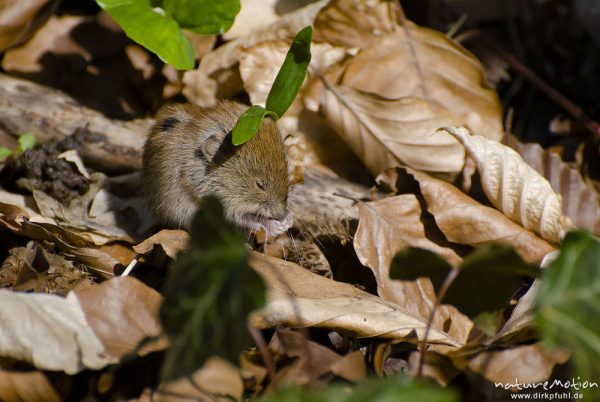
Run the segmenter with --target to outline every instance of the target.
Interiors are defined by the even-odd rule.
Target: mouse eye
[[[263,180],[260,180],[256,181],[256,186],[260,189],[264,191],[265,189],[265,185]]]

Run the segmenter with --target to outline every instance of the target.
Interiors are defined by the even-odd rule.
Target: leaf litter
[[[3,238],[15,238],[6,244],[0,275],[3,287],[32,294],[3,290],[0,311],[8,334],[29,334],[25,337],[1,336],[0,356],[26,363],[42,397],[52,401],[58,391],[40,370],[53,370],[72,375],[84,370],[101,373],[132,358],[143,359],[166,350],[168,364],[161,381],[146,384],[138,400],[170,400],[172,393],[203,400],[227,396],[239,401],[249,392],[258,396],[287,384],[328,385],[334,378],[360,383],[371,368],[380,374],[401,371],[424,374],[445,386],[464,372],[492,382],[510,381],[517,364],[519,378],[534,382],[550,379],[553,369],[570,358],[566,351],[550,352],[540,346],[533,322],[534,297],[539,281],[531,282],[540,263],[561,241],[565,214],[574,226],[597,230],[597,193],[557,158],[541,156],[541,149],[516,145],[522,159],[500,143],[502,111],[496,93],[484,82],[482,65],[472,54],[440,32],[399,21],[392,2],[335,0],[315,2],[282,15],[269,11],[270,26],[258,26],[244,16],[222,45],[211,40],[197,70],[184,73],[182,92],[190,100],[205,106],[244,91],[254,103],[263,103],[290,41],[299,28],[314,23],[314,58],[302,92],[280,124],[289,127],[299,185],[308,187],[308,199],[290,202],[296,221],[291,235],[274,251],[275,244],[253,239],[253,246],[263,252],[248,251],[240,239],[236,261],[229,255],[198,254],[202,247],[223,245],[223,224],[207,223],[190,236],[183,230],[155,230],[140,193],[116,190],[114,183],[123,183],[114,171],[102,170],[75,135],[46,143],[3,166],[0,194],[0,223]],[[164,268],[178,272],[201,261],[206,267],[205,289],[189,288],[189,297],[217,294],[213,268],[235,272],[222,283],[222,298],[212,299],[213,307],[227,307],[190,320],[190,328],[174,331],[187,322],[177,311],[159,310],[175,303],[185,285],[197,285],[197,279],[166,285]],[[467,174],[465,155],[474,160],[485,196],[475,197],[446,180]],[[27,394],[9,365],[0,385],[2,399]],[[247,290],[250,298],[262,293],[248,284],[261,277],[266,287],[266,304],[245,318],[246,310],[259,306],[239,298]],[[331,134],[354,153],[352,163],[332,166],[330,154],[349,161],[343,150],[326,148]],[[139,263],[133,273],[141,279],[114,277],[125,267],[117,248]],[[177,333],[206,334],[192,354]],[[59,30],[65,42],[79,21],[66,19]],[[483,313],[497,318],[491,335],[483,335]],[[223,338],[245,340],[250,349],[222,344]],[[370,191],[355,177],[358,169],[374,187]],[[448,271],[458,273],[441,295]],[[136,153],[122,166],[136,166]],[[329,248],[334,243],[341,252],[338,256]],[[139,134],[132,134],[132,142],[139,144]],[[427,269],[443,267],[441,275]],[[309,204],[323,212],[315,216]],[[231,319],[230,311],[243,312]]]

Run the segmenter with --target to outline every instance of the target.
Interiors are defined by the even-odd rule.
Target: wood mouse
[[[239,117],[248,107],[233,101],[220,101],[215,107],[204,108],[191,104],[180,104],[163,107],[159,112],[144,147],[142,176],[144,189],[153,213],[160,222],[171,227],[189,227],[195,212],[207,195],[215,195],[222,202],[227,219],[244,228],[256,231],[263,228],[268,236],[276,236],[286,231],[292,225],[292,218],[287,206],[289,184],[287,162],[282,138],[274,120],[266,117],[256,135],[243,145],[236,147],[231,143],[231,132]]]

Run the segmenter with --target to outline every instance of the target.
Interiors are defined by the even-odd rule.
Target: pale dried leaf
[[[140,254],[148,254],[153,250],[155,246],[160,246],[164,251],[166,255],[172,259],[175,259],[177,253],[187,249],[189,241],[189,233],[182,230],[175,230],[163,229],[145,240],[139,244],[133,246],[133,249]]]
[[[98,285],[74,292],[74,296],[79,302],[90,327],[102,342],[107,353],[119,359],[128,354],[137,353],[144,355],[150,352],[164,349],[167,345],[166,338],[160,338],[162,332],[158,312],[163,299],[159,293],[132,277],[113,278]],[[141,341],[149,338],[157,338],[151,343],[145,344],[142,350],[137,349]]]
[[[498,142],[490,140],[479,135],[471,135],[468,130],[462,127],[451,127],[443,129],[452,135],[462,143],[470,157],[475,161],[480,174],[482,187],[490,202],[507,216],[527,229],[539,234],[544,239],[558,244],[565,232],[562,221],[562,199],[552,189],[549,182],[531,167],[512,149]]]
[[[422,195],[425,199],[428,211],[433,215],[436,223],[447,239],[454,243],[470,245],[476,247],[488,244],[503,244],[512,246],[521,256],[527,262],[539,264],[545,255],[554,250],[552,246],[521,226],[513,222],[504,215],[495,209],[482,205],[450,184],[420,172],[408,170],[409,174],[417,181]]]
[[[386,99],[376,95],[341,86],[330,86],[322,92],[321,109],[327,120],[363,162],[372,174],[376,174],[388,168],[398,166],[410,166],[420,170],[439,172],[457,172],[462,168],[464,160],[464,150],[451,136],[433,135],[438,128],[451,121],[464,121],[460,117],[418,98],[408,97],[397,99]]]
[[[329,0],[321,0],[283,16],[271,24],[248,35],[233,40],[207,54],[203,57],[197,70],[186,72],[184,76],[184,88],[183,92],[189,101],[204,107],[213,106],[217,99],[230,98],[242,89],[242,83],[237,70],[240,54],[240,49],[250,47],[255,44],[266,40],[285,39],[293,38],[297,32],[306,26],[311,24],[319,10],[327,4]]]
[[[468,368],[493,383],[513,384],[517,381],[522,384],[529,384],[543,382],[550,378],[555,365],[565,363],[571,355],[565,351],[549,352],[541,347],[540,344],[532,344],[498,351],[486,352],[481,352],[469,362]],[[515,387],[514,391],[518,391]]]
[[[58,155],[58,158],[62,158],[69,162],[73,163],[76,167],[79,173],[87,179],[89,179],[90,175],[79,155],[76,150],[72,149],[64,152]]]
[[[549,181],[555,192],[562,197],[562,211],[565,216],[569,217],[575,226],[585,229],[600,236],[600,198],[595,190],[585,182],[580,173],[562,160],[559,155],[545,150],[537,143],[524,144],[510,136],[507,145],[516,150],[524,160],[528,164]]]
[[[508,343],[513,344],[527,340],[533,339],[537,336],[533,327],[533,316],[537,291],[540,282],[536,279],[528,290],[519,300],[508,319],[502,328],[489,343],[494,344],[502,343],[503,344]]]
[[[326,42],[336,46],[365,48],[381,40],[386,35],[391,33],[399,28],[396,19],[397,11],[393,2],[381,0],[333,0],[318,13],[314,25],[314,42]]]
[[[189,377],[187,377],[161,384],[159,390],[151,399],[152,401],[163,402],[181,402],[193,400],[206,402],[210,401],[221,402],[234,400],[241,401],[243,395],[244,387],[239,369],[224,359],[215,356],[210,358],[204,363],[202,367]]]
[[[45,375],[40,371],[23,372],[17,371],[0,370],[0,400],[7,402],[36,401],[37,402],[59,402],[62,400]]]
[[[116,361],[108,356],[101,341],[90,328],[76,297],[71,293],[66,299],[58,296],[42,294],[21,293],[0,289],[0,320],[3,324],[3,330],[0,336],[0,356],[28,362],[38,368],[46,370],[64,371],[68,374],[74,374],[85,368],[98,369]]]
[[[289,327],[320,327],[347,333],[360,337],[370,337],[377,336],[408,341],[415,341],[423,338],[426,328],[426,321],[406,311],[393,303],[388,302],[345,283],[337,282],[312,273],[303,268],[288,262],[252,252],[248,262],[265,280],[269,288],[267,304],[265,308],[252,314],[250,320],[253,325],[259,328],[271,328],[283,325]],[[427,340],[431,343],[453,346],[461,346],[460,342],[442,331],[430,329]]]

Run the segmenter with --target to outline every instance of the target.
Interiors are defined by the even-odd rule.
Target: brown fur
[[[289,184],[286,159],[282,140],[275,122],[269,118],[265,119],[258,133],[243,146],[235,147],[231,144],[231,132],[239,117],[248,108],[238,103],[226,101],[206,110],[191,104],[182,104],[169,106],[160,111],[156,123],[151,130],[144,148],[142,177],[145,191],[154,214],[164,224],[177,227],[188,227],[196,209],[207,195],[216,195],[223,204],[227,218],[249,228],[249,220],[256,222],[290,219],[287,207],[288,188]]]

